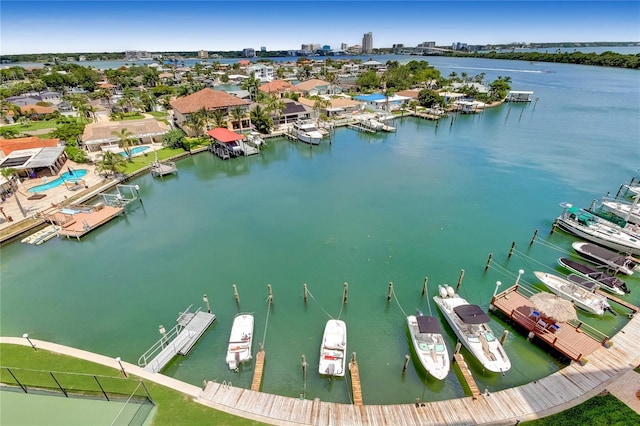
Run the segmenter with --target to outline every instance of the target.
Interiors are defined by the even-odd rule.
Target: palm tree
[[[286,108],[286,104],[282,99],[275,96],[271,96],[267,99],[266,110],[271,113],[274,113],[278,119],[278,123],[282,113]]]
[[[227,121],[226,119],[227,115],[224,109],[217,109],[213,111],[211,118],[214,126],[217,127],[227,127]]]
[[[260,82],[255,76],[255,72],[252,72],[248,79],[243,82],[242,86],[241,86],[243,90],[248,90],[250,94],[251,101],[256,101],[257,97],[258,89]]]
[[[243,120],[246,114],[246,110],[242,107],[238,105],[238,106],[233,107],[231,110],[231,115],[233,119],[239,123],[239,129],[241,133],[243,129]]]
[[[314,104],[313,108],[316,112],[316,121],[317,123],[320,117],[320,110],[325,109],[331,105],[330,101],[326,99],[318,97],[314,102]]]
[[[123,128],[118,131],[112,131],[111,134],[119,139],[118,146],[122,148],[126,154],[129,162],[132,162],[131,146],[133,145],[134,140],[133,133],[127,130],[127,128]]]
[[[204,127],[208,121],[209,112],[203,107],[199,110],[188,115],[187,119],[185,120],[185,124],[192,132],[194,136],[200,136]]]
[[[255,125],[257,130],[261,133],[269,133],[271,129],[272,125],[272,121],[268,114],[266,110],[259,105],[257,105],[251,110],[250,114],[251,120]]]
[[[125,169],[125,160],[120,154],[109,151],[105,151],[99,155],[96,164],[96,168],[99,173],[104,172],[110,172],[115,175]]]

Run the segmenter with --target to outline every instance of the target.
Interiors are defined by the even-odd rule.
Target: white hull
[[[324,136],[316,129],[314,124],[307,122],[300,123],[300,122],[294,123],[291,131],[296,138],[301,141],[308,144],[314,145],[318,145]]]
[[[628,222],[635,224],[640,224],[640,205],[635,205],[627,203],[623,203],[612,201],[603,201],[602,205],[606,207],[618,216],[624,219]]]
[[[557,218],[557,223],[563,230],[582,238],[621,252],[630,253],[636,255],[640,255],[640,242],[635,236],[598,222],[590,222],[588,226],[563,215]]]
[[[632,275],[637,266],[632,262],[625,259],[625,256],[607,249],[587,242],[578,241],[571,244],[574,250],[586,259],[596,264],[605,266],[614,271],[626,274],[627,275]]]
[[[421,333],[416,316],[411,315],[407,317],[407,321],[410,334],[414,349],[423,367],[430,375],[439,380],[443,380],[448,375],[450,367],[450,362],[447,348],[443,339],[442,333]]]
[[[487,323],[479,324],[470,324],[464,323],[454,310],[455,307],[469,304],[466,300],[454,294],[445,296],[434,296],[434,300],[461,343],[467,348],[486,370],[497,373],[503,373],[507,371],[511,368],[511,363],[507,355],[502,346],[491,330]]]
[[[329,320],[326,324],[322,340],[320,352],[319,373],[323,375],[336,376],[341,377],[345,375],[345,371],[347,336],[346,324],[340,320]]]
[[[603,315],[605,310],[610,307],[605,297],[599,294],[591,292],[575,283],[564,279],[555,275],[537,271],[533,272],[538,279],[544,283],[553,293],[562,298],[570,301],[580,308],[588,312],[598,315]]]
[[[249,314],[239,314],[235,317],[231,331],[226,359],[226,361],[230,369],[234,370],[238,368],[240,363],[246,362],[252,360],[252,342],[254,323],[253,315]]]

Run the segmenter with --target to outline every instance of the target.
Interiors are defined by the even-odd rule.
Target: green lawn
[[[565,426],[584,425],[597,426],[595,425],[627,426],[640,425],[640,415],[627,406],[614,396],[608,393],[592,398],[577,406],[557,414],[533,421],[519,423],[522,425],[531,426]]]
[[[119,370],[72,357],[57,354],[41,349],[34,351],[31,347],[7,344],[1,344],[0,349],[0,358],[2,367],[0,375],[0,381],[7,383],[16,383],[4,367],[15,368],[14,374],[18,377],[26,377],[26,381],[33,385],[40,381],[46,381],[47,386],[51,385],[52,380],[48,373],[28,372],[20,369],[27,369],[53,371],[56,376],[65,378],[64,388],[84,389],[86,377],[93,380],[92,376],[80,376],[65,375],[64,373],[81,373],[100,376],[99,379],[108,383],[115,388],[122,387],[124,393],[135,386],[140,379],[130,375],[129,380],[122,380],[122,374]],[[261,423],[228,414],[194,402],[189,397],[171,389],[151,382],[145,381],[146,386],[157,407],[157,412],[151,424],[156,425],[260,425]]]
[[[145,113],[148,114],[156,118],[165,118],[169,115],[167,112],[161,111],[151,111]]]
[[[1,127],[4,129],[13,129],[19,133],[21,133],[38,130],[49,129],[55,129],[58,125],[57,121],[55,120],[39,121],[31,121],[28,125],[16,124],[9,125]]]
[[[122,172],[125,174],[130,174],[147,166],[151,164],[156,158],[154,153],[150,153],[146,155],[139,155],[132,158],[132,162],[125,161],[126,169]],[[179,155],[185,152],[183,149],[178,149],[164,148],[157,151],[157,156],[160,161]]]

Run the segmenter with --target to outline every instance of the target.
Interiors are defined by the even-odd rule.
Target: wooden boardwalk
[[[252,392],[253,391],[259,392],[261,387],[261,382],[263,374],[264,363],[265,357],[265,353],[263,349],[260,349],[256,355],[254,373],[251,388]]]
[[[479,389],[466,362],[465,361],[463,355],[458,352],[454,353],[454,358],[461,371],[461,372],[466,384],[471,392],[472,399],[477,399],[481,394]]]
[[[584,362],[589,355],[603,346],[607,339],[604,335],[602,340],[597,339],[588,333],[581,329],[581,322],[578,326],[568,323],[558,323],[559,327],[558,331],[552,331],[546,327],[542,327],[531,314],[534,309],[532,304],[527,297],[517,291],[519,286],[515,285],[494,296],[491,304],[508,318],[515,322],[541,341],[550,346],[571,360]]]
[[[600,289],[597,289],[596,292],[601,295],[614,302],[630,310],[632,315],[635,315],[639,310],[640,312],[640,307],[634,305],[618,297],[611,294]]]
[[[353,404],[356,406],[362,406],[363,404],[362,392],[358,364],[354,358],[349,364],[349,368],[351,376],[352,389],[353,397]]]
[[[197,401],[203,404],[251,419],[277,425],[405,425],[410,426],[454,424],[458,425],[487,424],[513,424],[519,421],[535,419],[540,412],[546,415],[572,407],[603,391],[612,380],[631,370],[640,360],[640,316],[632,318],[622,331],[611,339],[613,346],[608,349],[601,346],[589,356],[589,363],[583,366],[575,362],[549,376],[525,385],[480,396],[476,399],[467,397],[443,401],[430,402],[417,406],[413,403],[390,405],[366,405],[360,406],[301,399],[257,392],[208,381]]]

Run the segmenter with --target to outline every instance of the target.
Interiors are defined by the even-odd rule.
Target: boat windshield
[[[492,333],[485,333],[484,336],[487,342],[491,342],[497,339],[495,337]]]

